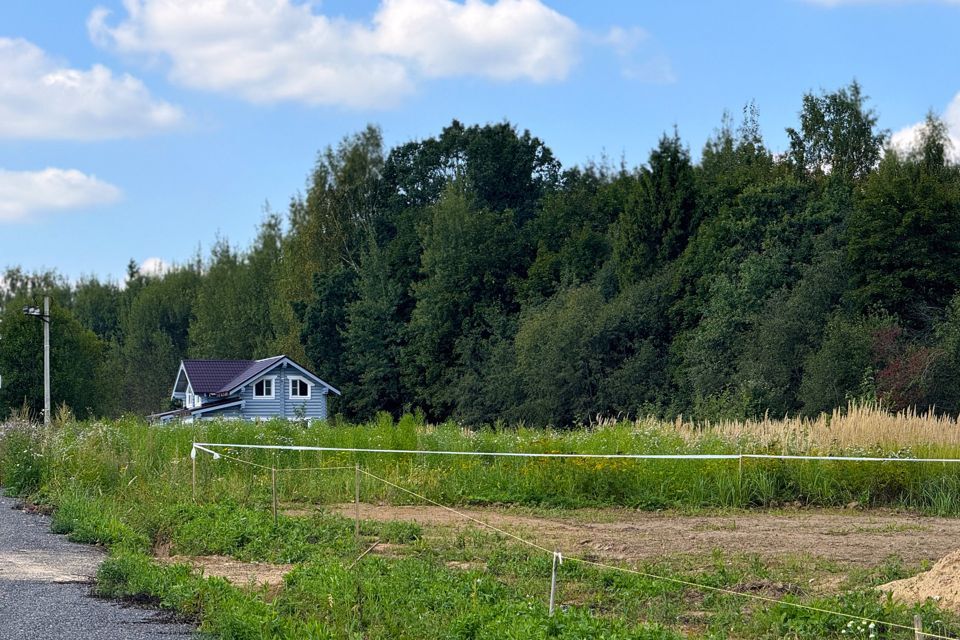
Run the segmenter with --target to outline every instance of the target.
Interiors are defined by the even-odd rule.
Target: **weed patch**
[[[848,594],[813,596],[806,585],[833,580],[833,570],[798,561],[773,564],[756,557],[718,554],[688,562],[675,560],[628,565],[647,576],[567,562],[559,569],[557,613],[551,617],[546,609],[552,558],[487,530],[448,528],[441,534],[410,521],[361,520],[359,542],[351,518],[314,508],[353,500],[354,470],[278,473],[278,500],[308,507],[273,517],[271,474],[224,459],[197,458],[197,500],[192,499],[192,466],[188,455],[193,441],[449,450],[611,453],[728,453],[746,449],[822,453],[818,440],[754,441],[721,429],[694,434],[670,424],[626,423],[570,433],[518,428],[466,432],[452,424],[428,426],[409,416],[396,426],[387,418],[370,425],[215,422],[154,428],[135,420],[60,424],[51,429],[17,428],[0,434],[0,479],[8,490],[54,508],[54,529],[82,542],[109,546],[111,555],[101,568],[96,589],[100,595],[153,603],[197,622],[201,631],[222,638],[592,638],[666,640],[689,635],[709,638],[850,637],[846,620],[825,613],[749,600],[756,595],[907,624],[915,611],[948,626],[954,619],[930,604],[914,607],[897,604],[869,588],[911,572],[896,560],[845,579]],[[952,514],[960,511],[958,470],[946,465],[750,462],[741,470],[735,461],[552,460],[238,450],[224,453],[279,469],[363,465],[368,471],[444,504],[509,504],[541,509],[613,505],[635,508],[679,507],[689,511],[783,504],[893,506]],[[182,556],[222,556],[240,561],[293,565],[280,585],[234,584],[183,564],[156,563],[150,553],[158,546]],[[415,505],[412,496],[365,476],[360,487],[363,501]],[[731,518],[700,526],[703,532],[739,534],[735,519]],[[954,456],[950,443],[925,448],[914,444],[913,454]],[[376,540],[389,552],[357,557]],[[908,638],[902,630],[881,627],[879,637]],[[889,536],[901,530],[879,527],[870,533]]]

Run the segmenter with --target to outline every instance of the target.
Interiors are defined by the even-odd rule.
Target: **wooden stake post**
[[[277,491],[276,468],[272,466],[271,471],[272,495],[272,509],[275,526],[278,522],[278,514]]]
[[[743,455],[741,450],[739,455],[738,462],[738,499],[739,505],[737,506],[742,506],[743,502]]]
[[[360,541],[360,480],[361,482],[360,467],[358,463],[355,466],[355,539],[358,545]]]

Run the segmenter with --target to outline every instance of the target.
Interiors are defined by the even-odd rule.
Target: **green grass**
[[[351,568],[359,550],[373,539],[385,537],[394,523],[363,522],[364,543],[355,546],[351,520],[326,514],[305,518],[280,517],[276,529],[264,514],[238,506],[208,505],[176,508],[176,526],[171,529],[172,552],[188,554],[223,554],[243,559],[297,562],[279,593],[238,589],[218,579],[200,580],[181,566],[155,566],[143,550],[121,548],[101,569],[98,589],[103,596],[144,598],[202,621],[202,630],[227,638],[385,638],[678,638],[677,623],[704,637],[842,637],[847,619],[784,606],[757,605],[737,595],[711,592],[657,579],[567,562],[559,571],[559,614],[551,619],[546,610],[551,558],[492,533],[472,529],[424,543],[415,524],[402,538],[406,545],[398,557],[368,556]],[[911,608],[890,602],[868,587],[911,573],[895,561],[852,577],[849,592],[839,597],[803,597],[801,587],[812,573],[809,561],[773,566],[753,556],[715,555],[695,562],[662,561],[638,567],[645,572],[723,589],[740,590],[861,616],[907,624],[916,610],[928,620],[944,619],[933,607]],[[910,638],[905,631],[884,628],[882,638]],[[213,518],[224,520],[206,536],[196,536]]]
[[[866,506],[900,507],[940,515],[960,514],[960,465],[813,461],[744,460],[742,470],[737,461],[693,460],[553,459],[272,451],[235,449],[230,454],[262,465],[282,467],[351,466],[359,462],[366,470],[446,504],[504,503],[548,507],[620,506],[641,509],[775,506],[794,502],[817,506],[842,506],[854,501]],[[67,423],[47,433],[20,429],[7,432],[0,442],[0,481],[17,494],[58,490],[61,484],[91,485],[119,495],[150,493],[150,499],[173,500],[190,496],[190,445],[193,440],[253,444],[298,444],[341,447],[442,450],[608,453],[735,453],[739,451],[767,451],[758,443],[727,440],[707,434],[692,443],[658,423],[627,423],[595,430],[553,431],[520,428],[466,432],[454,424],[425,426],[411,415],[395,423],[386,417],[370,425],[320,424],[305,429],[293,423],[274,421],[261,424],[230,422],[152,428],[132,418],[114,423]],[[203,499],[229,495],[243,504],[262,504],[271,491],[269,471],[198,453],[198,488]],[[354,473],[350,469],[341,471],[279,473],[280,499],[308,503],[353,500]],[[365,499],[412,503],[415,498],[365,477],[362,488]],[[912,451],[917,456],[960,457],[960,452],[943,445]],[[865,453],[860,447],[855,451],[836,450],[831,453]],[[790,454],[824,452],[787,450]],[[872,449],[873,454],[900,453]]]
[[[706,638],[858,637],[844,619],[804,609],[753,603],[739,595],[712,592],[642,576],[568,562],[561,567],[558,615],[549,617],[546,610],[551,557],[490,532],[472,529],[441,536],[408,522],[362,522],[360,541],[355,540],[352,520],[314,509],[317,504],[353,501],[354,470],[279,473],[279,498],[285,507],[303,503],[305,516],[272,516],[270,471],[198,454],[196,502],[192,498],[190,448],[193,441],[445,450],[613,453],[727,453],[761,448],[708,435],[690,442],[656,423],[624,424],[591,431],[558,432],[520,428],[464,432],[455,424],[429,426],[408,415],[396,423],[384,417],[369,425],[319,424],[306,429],[288,422],[217,422],[157,428],[133,419],[16,428],[0,433],[0,481],[6,490],[55,507],[54,528],[77,541],[108,545],[112,551],[97,580],[102,595],[153,602],[198,622],[202,630],[221,638],[611,638],[670,639],[690,635]],[[948,515],[960,511],[960,478],[952,466],[762,461],[748,461],[741,476],[736,461],[556,460],[237,450],[230,453],[257,464],[280,467],[351,466],[358,462],[366,470],[448,505],[507,504],[534,510],[613,505],[635,508],[723,509],[784,504],[896,506]],[[637,567],[645,572],[736,591],[765,594],[831,610],[907,624],[918,610],[926,620],[954,621],[931,605],[909,608],[887,600],[870,587],[917,571],[894,562],[847,577],[842,594],[819,596],[806,586],[832,569],[807,560],[770,562],[751,556],[716,556],[694,559],[669,558]],[[296,564],[280,589],[249,589],[192,573],[187,567],[155,564],[150,557],[159,544],[179,555],[227,555],[241,560]],[[416,502],[408,495],[364,475],[361,490],[364,501]],[[390,557],[372,553],[351,568],[358,555],[377,539],[392,544]],[[879,628],[880,638],[910,638],[909,632]],[[955,452],[932,447],[918,455],[952,456]]]

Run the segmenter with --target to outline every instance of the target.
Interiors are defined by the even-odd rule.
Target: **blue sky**
[[[930,109],[944,115],[955,137],[960,136],[960,1],[774,0],[735,3],[524,0],[408,0],[303,2],[299,0],[139,0],[91,2],[76,0],[5,0],[0,5],[0,267],[55,268],[71,278],[87,275],[120,279],[128,262],[181,262],[209,248],[218,234],[243,247],[252,239],[266,203],[279,212],[304,185],[317,151],[372,122],[381,125],[388,145],[433,135],[455,118],[470,124],[508,120],[544,139],[567,167],[606,156],[641,164],[661,133],[676,125],[695,155],[728,109],[736,115],[747,101],[756,101],[765,138],[775,150],[785,147],[784,127],[794,125],[802,93],[860,81],[884,127],[902,135]]]

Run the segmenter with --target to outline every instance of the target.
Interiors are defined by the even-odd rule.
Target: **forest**
[[[143,274],[132,260],[122,283],[8,266],[0,279],[0,415],[42,409],[42,327],[20,309],[52,295],[53,402],[80,417],[144,414],[170,407],[170,388],[181,358],[256,358],[285,353],[343,391],[333,411],[349,420],[420,410],[431,421],[452,419],[466,425],[503,424],[575,426],[604,417],[652,415],[706,420],[813,415],[855,402],[956,414],[960,408],[960,168],[952,160],[946,124],[929,114],[913,149],[894,149],[858,83],[844,88],[802,95],[796,127],[787,129],[788,150],[777,154],[765,144],[752,103],[735,120],[727,115],[696,158],[676,130],[664,134],[641,167],[603,161],[563,168],[544,141],[508,122],[470,126],[454,121],[436,136],[385,149],[380,130],[373,125],[319,152],[303,193],[293,195],[284,214],[267,210],[251,245],[243,249],[217,237],[210,251],[159,275]]]

